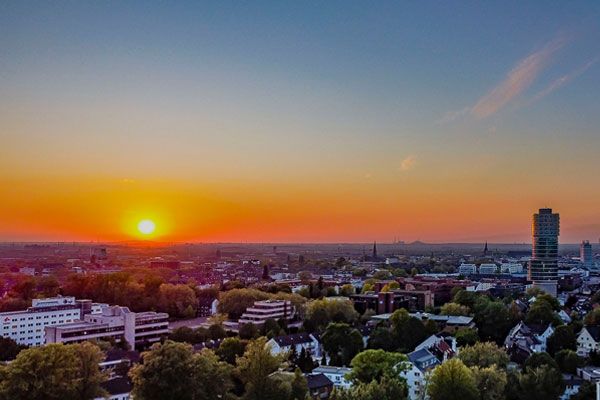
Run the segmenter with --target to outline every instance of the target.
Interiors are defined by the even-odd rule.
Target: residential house
[[[321,373],[314,373],[305,375],[307,381],[308,391],[311,398],[315,400],[328,399],[334,387],[333,383],[325,374]]]
[[[347,389],[352,386],[352,382],[345,377],[353,370],[350,368],[345,367],[325,366],[323,365],[316,368],[311,372],[316,373],[321,373],[323,374],[332,381],[334,386],[338,388]]]
[[[506,338],[504,343],[508,353],[512,360],[516,362],[522,362],[532,354],[539,352],[545,352],[547,347],[547,339],[553,334],[554,330],[551,324],[546,325],[530,324],[521,321],[514,327],[510,331]]]
[[[584,326],[581,330],[577,337],[577,351],[578,355],[582,356],[586,356],[593,351],[597,351],[600,347],[600,327],[596,326]]]
[[[315,359],[320,359],[322,355],[321,346],[319,340],[313,334],[305,333],[296,333],[287,335],[274,337],[267,342],[267,345],[270,346],[271,353],[275,355],[287,353],[295,351],[299,355],[303,349]]]
[[[426,397],[426,379],[428,374],[437,366],[441,364],[440,360],[428,350],[422,347],[422,349],[416,350],[407,355],[408,359],[405,370],[400,373],[400,376],[406,379],[408,390],[408,399],[418,399]]]

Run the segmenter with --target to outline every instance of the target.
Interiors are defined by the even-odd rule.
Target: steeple
[[[484,255],[487,255],[488,251],[488,244],[486,240],[484,248]]]
[[[374,240],[372,255],[373,259],[376,259],[377,257],[377,248],[376,243]]]

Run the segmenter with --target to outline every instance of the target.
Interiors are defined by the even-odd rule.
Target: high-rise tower
[[[558,271],[558,239],[560,227],[560,219],[558,213],[553,213],[551,208],[543,208],[537,213],[533,215],[532,226],[532,256],[529,267],[529,278],[533,283],[534,287],[537,287],[555,296],[557,293]]]
[[[594,262],[593,255],[592,246],[588,240],[582,242],[580,246],[580,258],[582,265],[586,268],[590,269],[594,267]]]

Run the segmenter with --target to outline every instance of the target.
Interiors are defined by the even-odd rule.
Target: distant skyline
[[[561,215],[560,243],[597,242],[600,235],[600,186],[595,183],[600,161],[600,2],[544,2],[428,3],[333,1],[323,3],[265,2],[244,4],[181,2],[172,3],[3,2],[0,8],[0,241],[123,241],[140,239],[136,225],[145,218],[157,224],[151,240],[201,242],[387,242],[392,241],[530,243],[532,213],[549,206]]]

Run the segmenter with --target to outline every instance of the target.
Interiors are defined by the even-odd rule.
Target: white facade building
[[[264,301],[256,301],[252,307],[248,307],[239,319],[238,322],[239,326],[246,324],[263,325],[267,319],[272,319],[277,320],[281,318],[288,321],[294,318],[295,313],[295,309],[289,300],[266,300]]]
[[[84,315],[84,320],[71,323],[46,327],[46,343],[75,343],[90,340],[111,338],[118,342],[124,338],[132,348],[137,344],[151,343],[158,341],[169,333],[168,324],[168,314],[164,313],[149,312],[133,313],[127,307],[115,306],[103,306],[101,314],[90,314]]]
[[[345,367],[325,366],[319,366],[312,371],[313,374],[323,373],[326,377],[332,381],[335,387],[346,389],[349,389],[352,385],[351,381],[345,377],[353,370],[350,368]]]
[[[479,267],[479,274],[496,274],[498,270],[498,266],[496,264],[492,263],[482,263]]]
[[[45,327],[53,326],[72,322],[80,319],[82,314],[82,307],[86,304],[92,304],[85,301],[76,301],[74,297],[62,297],[58,297],[32,300],[32,306],[25,310],[0,313],[0,335],[14,340],[20,344],[30,346],[39,346],[45,344]]]
[[[461,275],[467,275],[476,274],[477,272],[477,268],[475,264],[466,264],[464,263],[460,265],[458,269],[458,273]]]
[[[500,267],[500,272],[503,273],[514,274],[518,274],[523,273],[523,265],[519,263],[502,263]]]

